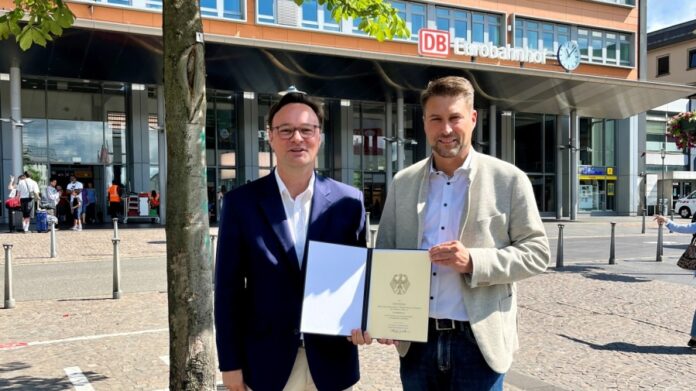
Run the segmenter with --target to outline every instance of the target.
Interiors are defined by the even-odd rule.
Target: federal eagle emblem
[[[395,274],[391,280],[390,285],[394,293],[398,295],[402,295],[406,293],[410,286],[410,283],[407,274]]]

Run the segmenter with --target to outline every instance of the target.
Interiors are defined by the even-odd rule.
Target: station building
[[[430,154],[423,133],[419,94],[429,80],[446,75],[463,75],[474,84],[479,119],[474,137],[475,149],[513,163],[529,174],[541,215],[576,218],[579,213],[633,215],[640,209],[641,152],[644,148],[646,110],[694,93],[690,86],[646,81],[646,0],[454,0],[392,1],[412,32],[412,37],[381,43],[356,29],[360,20],[333,21],[327,8],[311,0],[298,7],[292,0],[200,0],[204,30],[207,82],[206,157],[211,221],[220,214],[215,194],[224,186],[228,190],[269,173],[275,163],[264,128],[269,107],[280,98],[277,93],[292,85],[320,99],[325,107],[324,139],[317,171],[363,190],[367,210],[378,218],[395,172]],[[101,216],[106,212],[106,187],[114,178],[135,192],[159,190],[166,205],[166,151],[162,76],[161,0],[77,0],[67,2],[77,17],[75,24],[53,43],[21,52],[13,40],[0,42],[0,115],[2,122],[2,171],[4,178],[30,167],[44,184],[51,175],[62,179],[73,173],[83,182],[92,182],[97,190]],[[449,39],[446,52],[429,52],[420,29],[431,30],[426,36],[445,34]],[[564,58],[579,50],[579,66],[558,61],[559,49]],[[12,8],[12,0],[0,0],[0,10]]]

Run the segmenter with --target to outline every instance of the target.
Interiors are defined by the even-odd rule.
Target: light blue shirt
[[[667,220],[666,224],[665,224],[668,229],[673,232],[680,233],[688,234],[692,234],[696,233],[696,223],[692,223],[683,225],[679,224],[675,224],[672,220]]]
[[[448,241],[459,240],[459,230],[462,214],[469,188],[469,170],[471,163],[471,157],[474,152],[472,147],[462,166],[456,169],[452,177],[448,177],[444,172],[435,170],[431,165],[429,177],[429,183],[425,214],[423,239],[421,243],[421,249],[429,249],[438,244]],[[432,264],[431,280],[431,297],[429,309],[429,316],[438,319],[452,319],[462,321],[469,321],[463,298],[463,279],[460,273],[449,267]]]

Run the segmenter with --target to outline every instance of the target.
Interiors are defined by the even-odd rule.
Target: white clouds
[[[648,32],[654,31],[659,29],[691,20],[696,19],[696,1],[692,0],[648,0],[647,15],[647,26]]]

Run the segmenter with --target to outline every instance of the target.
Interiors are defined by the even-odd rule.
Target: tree
[[[15,7],[12,11],[0,16],[0,40],[4,40],[13,35],[22,50],[28,50],[34,43],[45,47],[48,42],[62,35],[63,29],[70,27],[74,22],[74,15],[63,0],[14,0]],[[25,25],[20,27],[20,21]]]
[[[167,175],[167,222],[166,226],[168,297],[170,341],[170,371],[169,388],[175,390],[206,390],[215,388],[215,375],[213,341],[211,246],[209,233],[205,146],[205,115],[206,111],[204,45],[200,10],[197,2],[189,0],[164,0],[163,5],[164,88],[165,99],[168,170]],[[15,35],[22,49],[27,50],[33,42],[42,45],[73,23],[73,16],[61,0],[15,0],[16,9],[0,18],[0,37]],[[381,41],[395,36],[408,37],[409,32],[395,10],[381,0],[317,0],[320,5],[326,4],[335,19],[360,18],[359,28]],[[26,11],[30,15],[26,25],[20,29],[20,21]],[[294,0],[299,6],[304,0]]]

